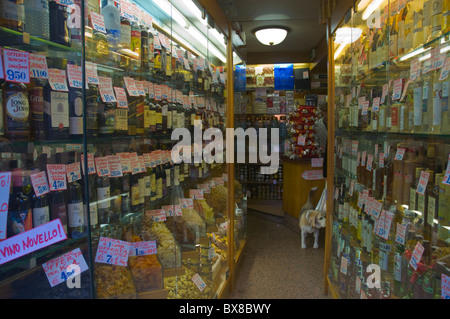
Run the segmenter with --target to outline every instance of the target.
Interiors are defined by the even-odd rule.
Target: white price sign
[[[29,57],[29,53],[20,51],[14,50],[3,49],[4,67],[4,71],[6,75],[6,80],[12,82],[30,83]]]

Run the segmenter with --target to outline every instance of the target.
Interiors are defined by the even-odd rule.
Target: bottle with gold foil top
[[[450,0],[443,0],[442,15],[442,23],[441,21],[442,27],[441,25],[442,30],[442,34],[446,34],[449,30],[450,32]]]
[[[442,33],[442,16],[443,4],[444,0],[432,0],[431,11],[431,34],[429,38],[429,41],[440,36]]]

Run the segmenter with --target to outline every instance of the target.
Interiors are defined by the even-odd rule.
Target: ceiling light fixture
[[[254,33],[259,42],[260,42],[265,45],[272,46],[280,44],[286,38],[288,31],[289,30],[283,27],[263,27],[265,28],[260,28],[255,30]]]
[[[183,14],[181,14],[178,10],[173,7],[171,3],[166,0],[153,0],[154,3],[170,17],[174,20],[184,28],[188,27],[188,23]]]

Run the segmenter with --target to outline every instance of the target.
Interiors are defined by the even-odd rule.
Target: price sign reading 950
[[[12,82],[17,82],[28,83],[30,82],[29,57],[29,53],[20,51],[13,50],[3,49],[4,65],[4,71],[6,76],[6,80]]]
[[[10,188],[11,176],[11,172],[0,173],[0,240],[6,239],[7,229],[7,222],[8,208]]]

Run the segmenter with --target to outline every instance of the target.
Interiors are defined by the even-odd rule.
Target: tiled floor
[[[300,231],[291,226],[288,227],[284,219],[254,212],[248,212],[247,245],[232,294],[230,299],[329,299],[324,293],[323,271],[324,257],[324,234],[321,233],[320,248],[312,249],[313,241],[312,234],[307,238],[308,249],[301,249]]]

